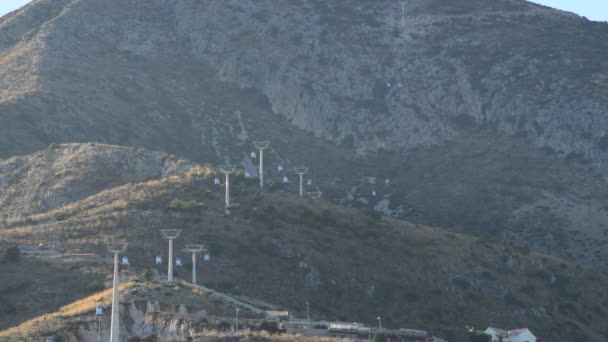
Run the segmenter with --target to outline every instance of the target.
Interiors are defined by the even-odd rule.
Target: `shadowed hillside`
[[[223,188],[213,185],[214,170],[208,165],[191,165],[186,171],[163,178],[111,187],[87,197],[49,211],[22,218],[10,218],[0,222],[4,246],[17,245],[26,251],[54,237],[64,254],[57,255],[66,270],[81,267],[83,261],[65,259],[67,255],[90,255],[88,263],[106,255],[103,236],[117,236],[129,241],[128,257],[134,269],[156,268],[153,256],[166,254],[166,243],[157,230],[163,228],[179,228],[184,230],[175,248],[179,251],[185,242],[205,242],[209,247],[213,261],[203,264],[200,274],[205,285],[222,291],[260,299],[302,313],[304,301],[310,300],[314,316],[327,319],[372,322],[379,313],[388,326],[403,326],[426,329],[452,340],[463,337],[464,325],[528,326],[544,339],[603,341],[608,333],[603,326],[605,294],[601,290],[608,280],[604,274],[594,272],[576,264],[526,250],[501,245],[492,240],[451,233],[378,215],[375,211],[348,208],[325,201],[298,197],[280,183],[270,185],[265,193],[258,192],[255,180],[238,175],[232,179],[232,213],[225,216],[223,208]],[[189,270],[185,267],[177,271],[177,278],[189,279]],[[2,300],[17,305],[10,295]],[[31,308],[20,306],[20,310],[33,312]],[[48,309],[57,304],[48,303]]]

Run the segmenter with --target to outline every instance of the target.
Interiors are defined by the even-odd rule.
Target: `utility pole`
[[[173,240],[179,236],[182,230],[180,229],[161,229],[160,231],[164,238],[169,240],[169,246],[168,269],[168,281],[171,282],[173,281]]]
[[[236,165],[218,165],[218,170],[225,175],[225,208],[226,212],[228,212],[230,205],[229,184],[229,176],[230,174],[235,172],[236,170]]]
[[[126,243],[112,243],[106,242],[107,247],[110,252],[114,254],[114,264],[113,287],[112,307],[111,318],[111,323],[110,342],[119,342],[120,330],[120,318],[119,295],[119,254],[123,252],[126,248]]]
[[[382,329],[382,320],[380,316],[377,317],[377,318],[379,326],[379,333]]]
[[[259,163],[259,172],[260,186],[263,190],[264,184],[264,180],[263,169],[264,171],[263,162],[263,153],[265,149],[269,148],[270,144],[270,141],[254,141],[253,143],[256,149],[258,149],[260,154]]]
[[[191,253],[192,255],[192,284],[196,285],[197,283],[196,275],[197,263],[196,253],[200,253],[204,250],[204,245],[202,244],[187,244],[185,250],[186,251]]]
[[[298,166],[293,168],[294,172],[299,175],[299,196],[302,197],[303,195],[303,176],[308,172],[309,168],[304,166]]]
[[[307,311],[307,318],[308,326],[310,327],[311,324],[310,319],[310,305],[309,301],[306,301]]]
[[[235,333],[238,333],[238,326],[239,312],[240,310],[237,306],[236,310],[236,314],[235,329]]]

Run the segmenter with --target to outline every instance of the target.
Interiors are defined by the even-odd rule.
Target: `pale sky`
[[[608,0],[531,0],[531,1],[552,7],[576,13],[582,16],[585,16],[591,20],[602,21],[608,21]],[[0,0],[0,16],[18,8],[29,2],[29,0]]]
[[[31,1],[28,0],[0,0],[0,16],[2,16],[7,13],[12,11],[24,5],[29,2]]]

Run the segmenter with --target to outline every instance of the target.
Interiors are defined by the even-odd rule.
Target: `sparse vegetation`
[[[208,244],[212,254],[212,262],[203,264],[203,283],[215,289],[261,299],[288,308],[301,308],[301,296],[309,297],[317,317],[362,321],[371,320],[362,313],[379,310],[391,312],[391,325],[398,326],[407,321],[408,326],[432,330],[439,336],[462,338],[464,334],[451,336],[445,324],[435,320],[430,312],[442,312],[450,326],[462,326],[466,320],[483,323],[490,312],[502,314],[499,325],[522,325],[520,311],[531,307],[547,307],[563,298],[578,298],[569,301],[578,307],[575,312],[564,307],[564,316],[596,331],[602,331],[596,320],[589,320],[579,308],[592,303],[599,289],[588,282],[577,282],[572,279],[590,279],[586,268],[561,266],[564,261],[504,246],[490,239],[482,240],[376,215],[364,210],[344,207],[322,200],[313,201],[285,191],[258,193],[256,184],[240,184],[241,192],[234,198],[240,206],[229,215],[225,215],[219,189],[203,176],[187,171],[177,176],[119,186],[61,208],[19,220],[11,219],[2,235],[3,240],[12,245],[32,245],[31,233],[51,223],[56,231],[69,232],[71,238],[63,243],[66,249],[78,248],[104,254],[97,237],[101,232],[129,239],[129,253],[133,266],[155,267],[147,254],[166,249],[166,242],[158,238],[157,229],[168,226],[184,229],[183,235]],[[555,318],[550,323],[531,314],[525,324],[538,331],[551,333],[562,320]],[[176,278],[189,278],[189,266],[175,269]],[[600,273],[592,283],[603,283],[607,280]],[[205,203],[205,211],[199,210],[194,203]],[[563,326],[559,336],[570,334]],[[412,310],[400,310],[404,302]],[[395,290],[394,283],[399,283],[402,290]],[[455,272],[451,282],[446,275]],[[579,294],[572,289],[585,288]],[[357,270],[356,274],[344,270]]]
[[[174,210],[190,210],[204,208],[205,204],[202,202],[198,202],[194,200],[189,200],[189,201],[177,199],[173,199],[170,204],[169,207]]]
[[[3,262],[15,262],[19,261],[21,253],[19,247],[17,246],[12,246],[8,248],[7,248],[4,255],[3,260]]]

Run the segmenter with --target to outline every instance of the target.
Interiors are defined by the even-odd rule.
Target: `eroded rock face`
[[[127,4],[96,0],[65,2],[39,1],[4,19],[1,29],[11,37],[4,42],[3,64],[15,63],[15,71],[5,71],[4,81],[19,78],[17,66],[27,64],[35,70],[28,85],[8,81],[5,96],[43,89],[58,97],[45,95],[43,101],[33,107],[54,103],[55,109],[72,113],[84,129],[93,130],[104,103],[114,110],[133,111],[129,106],[140,106],[136,119],[142,124],[141,132],[132,140],[140,142],[162,134],[154,125],[173,125],[182,117],[195,117],[208,110],[198,109],[193,101],[197,86],[179,75],[184,72],[200,72],[195,65],[208,65],[219,79],[264,93],[273,112],[287,118],[291,123],[318,136],[363,150],[383,149],[401,151],[436,145],[451,140],[463,126],[486,127],[506,134],[527,136],[538,146],[548,147],[563,155],[574,154],[590,159],[605,175],[608,170],[608,123],[607,110],[608,64],[601,54],[607,47],[608,26],[519,0],[481,1],[409,1],[401,19],[401,5],[392,1],[326,3],[322,1],[209,1],[151,1]],[[204,127],[194,127],[182,141],[192,140],[207,144],[212,134]],[[186,99],[163,105],[164,91],[180,93]],[[17,46],[31,52],[20,62],[14,60]],[[59,128],[39,123],[37,129],[51,135]],[[126,139],[115,132],[96,132],[108,139]],[[100,98],[69,98],[70,91],[93,95]],[[156,79],[167,66],[167,78]],[[32,35],[29,27],[40,27],[40,31]],[[232,131],[224,133],[235,136],[244,132]],[[172,107],[175,113],[164,113]]]
[[[133,338],[133,337],[146,338],[153,337],[165,339],[172,338],[184,338],[203,333],[208,326],[201,317],[196,317],[185,315],[180,315],[175,312],[161,312],[147,310],[151,303],[139,300],[121,303],[121,321],[120,328],[121,336]],[[81,321],[73,327],[62,332],[62,337],[68,341],[96,341],[101,331],[101,339],[109,339],[110,333],[110,317],[106,315],[97,322],[93,321],[86,323]],[[99,321],[101,324],[101,330],[99,327]]]
[[[274,112],[285,116],[295,125],[332,141],[353,143],[357,148],[370,149],[408,150],[415,147],[426,147],[452,139],[462,125],[485,126],[507,134],[528,136],[536,145],[548,147],[562,154],[579,154],[592,160],[602,171],[607,172],[608,86],[608,64],[601,55],[607,44],[599,38],[608,36],[608,25],[591,23],[577,17],[539,7],[522,1],[477,2],[473,1],[439,2],[410,1],[406,7],[404,25],[400,24],[400,9],[395,2],[384,1],[362,4],[356,1],[338,4],[316,1],[288,2],[279,6],[269,1],[214,2],[200,3],[196,6],[181,1],[176,9],[178,34],[188,36],[194,57],[215,66],[222,79],[258,89],[268,96]]]

